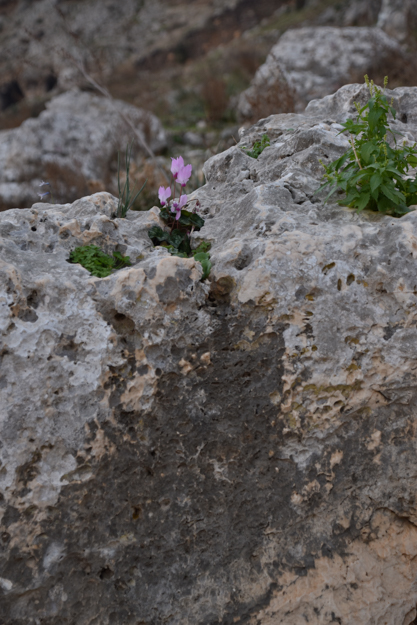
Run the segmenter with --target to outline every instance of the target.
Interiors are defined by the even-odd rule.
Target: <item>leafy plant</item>
[[[193,250],[191,248],[189,232],[190,222],[192,228],[197,231],[204,225],[204,221],[198,214],[187,211],[182,211],[176,227],[170,231],[167,231],[158,226],[154,226],[147,232],[155,246],[159,245],[167,248],[171,255],[184,258],[193,257],[202,264],[203,270],[202,280],[206,279],[210,272],[211,266],[209,251],[211,247],[211,243],[205,241],[201,242],[197,248]],[[160,215],[161,218],[169,224],[170,220],[170,216],[167,210],[162,209]]]
[[[417,179],[407,176],[408,168],[417,166],[417,154],[416,145],[397,147],[395,136],[399,134],[389,128],[389,116],[396,117],[396,111],[381,89],[376,86],[365,75],[365,80],[371,96],[366,105],[362,107],[355,103],[358,114],[357,120],[348,119],[343,125],[344,129],[339,133],[348,132],[351,148],[342,156],[327,166],[321,162],[326,172],[324,176],[326,180],[319,190],[330,187],[330,191],[325,201],[338,190],[345,192],[345,197],[337,203],[362,211],[367,209],[397,216],[401,216],[409,211],[408,207],[417,203]],[[394,138],[394,147],[390,146],[387,140],[388,131]],[[384,90],[388,83],[388,78],[384,79]]]
[[[114,252],[112,257],[104,253],[99,247],[92,245],[83,246],[77,247],[70,253],[69,260],[70,263],[79,263],[93,275],[100,278],[108,276],[115,270],[123,268],[131,265],[129,257],[125,257],[120,254],[120,252]]]
[[[203,241],[195,250],[191,249],[190,235],[204,226],[204,221],[196,212],[199,205],[198,199],[193,211],[183,209],[189,201],[187,195],[183,191],[191,175],[192,165],[185,165],[182,156],[172,160],[171,170],[173,178],[171,187],[160,187],[158,192],[161,205],[160,216],[170,229],[165,230],[159,226],[154,226],[147,232],[155,247],[159,245],[167,248],[171,255],[184,258],[194,257],[202,265],[203,271],[202,280],[206,279],[210,273],[211,265],[209,251],[211,243]],[[180,185],[179,194],[179,199],[175,199],[177,183]],[[168,201],[172,194],[174,195],[172,201]]]
[[[190,178],[193,169],[191,165],[184,165],[184,159],[180,156],[172,159],[171,171],[172,175],[172,182],[170,187],[159,187],[158,193],[162,208],[159,215],[169,228],[169,232],[158,226],[154,226],[147,232],[154,245],[160,245],[167,248],[170,254],[182,258],[189,258],[193,256],[203,266],[203,275],[201,279],[205,280],[210,272],[211,266],[209,250],[212,244],[203,240],[196,249],[192,251],[190,238],[191,234],[204,226],[204,219],[197,214],[197,208],[200,204],[198,199],[193,211],[185,210],[184,206],[189,202],[188,197],[183,191]],[[179,199],[175,199],[177,184],[179,184]],[[174,196],[172,200],[168,201],[172,194]]]
[[[120,180],[120,154],[118,151],[118,188],[119,198],[117,212],[117,218],[125,218],[128,211],[132,206],[137,198],[143,190],[147,182],[147,179],[139,191],[133,196],[135,190],[135,186],[131,192],[130,185],[130,165],[133,142],[132,140],[131,144],[126,147],[125,160],[125,166],[126,176],[124,185],[122,190]]]
[[[204,280],[209,276],[212,265],[209,254],[205,252],[200,252],[196,253],[194,249],[193,255],[195,260],[201,263],[203,270],[203,274],[201,279]]]
[[[256,141],[250,151],[248,148],[241,148],[249,156],[256,159],[258,158],[265,148],[270,146],[270,142],[269,138],[267,134],[263,134],[261,140],[262,141]]]

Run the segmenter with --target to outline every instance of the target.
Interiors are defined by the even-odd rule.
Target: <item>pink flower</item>
[[[159,189],[158,194],[160,202],[162,206],[165,206],[166,202],[166,201],[171,195],[171,190],[169,187],[165,188],[162,185]]]
[[[180,209],[186,204],[188,200],[188,196],[185,194],[183,195],[181,195],[179,205]]]
[[[171,210],[172,212],[176,212],[176,216],[175,219],[177,220],[180,218],[181,214],[181,210],[188,200],[188,198],[186,194],[180,196],[179,202],[174,201]]]
[[[176,180],[180,183],[182,187],[184,187],[188,181],[191,175],[192,170],[192,166],[193,165],[189,164],[185,166],[178,172]]]
[[[171,171],[174,177],[174,179],[177,179],[177,176],[180,171],[184,168],[184,161],[183,159],[180,155],[177,159],[172,158]]]

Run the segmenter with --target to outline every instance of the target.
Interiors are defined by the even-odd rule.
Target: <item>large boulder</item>
[[[378,28],[370,27],[306,27],[286,31],[272,49],[265,62],[257,71],[249,88],[240,95],[238,106],[238,112],[241,120],[253,121],[271,114],[294,111],[301,113],[310,100],[323,97],[335,91],[346,83],[352,82],[352,78],[361,79],[367,72],[371,76],[382,67],[386,73],[409,62],[406,52],[397,41],[391,38]]]
[[[117,151],[124,153],[127,146],[133,139],[136,151],[145,152],[127,121],[129,121],[154,152],[161,151],[166,145],[166,135],[158,118],[153,114],[118,100],[111,100],[74,89],[51,100],[46,109],[36,118],[27,120],[18,128],[0,132],[0,209],[31,206],[40,190],[39,185],[42,180],[50,182],[54,198],[63,202],[72,201],[84,194],[104,189],[109,184],[117,165]]]
[[[164,248],[153,249],[146,230],[159,222],[158,209],[114,219],[116,200],[108,194],[95,194],[67,205],[41,205],[0,213],[1,300],[0,571],[1,619],[7,625],[63,624],[102,625],[243,623],[289,625],[335,623],[346,625],[411,624],[416,616],[417,595],[416,400],[417,212],[397,219],[377,214],[360,214],[323,200],[316,192],[323,172],[319,160],[330,161],[347,150],[347,139],[337,133],[354,100],[367,98],[363,88],[354,84],[302,114],[271,116],[244,133],[240,144],[210,159],[205,166],[207,184],[197,191],[207,223],[195,237],[211,240],[213,268],[209,280],[201,283],[202,268],[195,260],[171,257]],[[67,261],[71,248],[88,242],[130,255],[133,265],[101,280]],[[394,126],[410,141],[417,140],[417,88],[390,92],[401,114]],[[240,150],[267,132],[272,142],[256,161]]]

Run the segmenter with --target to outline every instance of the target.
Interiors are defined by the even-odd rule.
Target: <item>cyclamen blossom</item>
[[[171,210],[171,212],[176,212],[176,217],[174,218],[178,221],[181,215],[181,210],[188,200],[188,196],[185,194],[180,196],[179,202],[178,202],[174,200]]]
[[[173,175],[174,179],[177,179],[177,176],[180,171],[184,168],[184,161],[182,157],[181,156],[177,158],[176,159],[172,158],[171,171]]]
[[[185,166],[178,172],[176,180],[180,183],[182,187],[184,187],[188,181],[191,175],[192,171],[192,166],[193,165],[189,164]]]
[[[166,202],[166,201],[171,195],[171,191],[170,187],[164,188],[162,185],[159,189],[158,194],[160,202],[162,206],[165,206]]]

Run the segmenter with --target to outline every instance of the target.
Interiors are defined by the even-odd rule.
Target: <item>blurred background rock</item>
[[[147,178],[147,187],[136,203],[136,209],[147,209],[156,203],[156,188],[165,181],[163,170],[169,171],[170,156],[181,154],[195,166],[191,186],[196,187],[204,183],[202,164],[212,155],[230,147],[238,138],[239,127],[271,114],[303,110],[309,100],[331,93],[347,82],[362,82],[365,72],[379,82],[388,73],[391,87],[417,84],[415,53],[417,46],[417,0],[188,0],[126,0],[122,3],[112,0],[0,0],[0,209],[30,206],[35,200],[40,179],[50,178],[60,202],[73,201],[75,197],[101,189],[117,193],[117,151],[123,151],[133,132],[116,114],[121,108],[146,139],[157,157],[152,160],[135,140],[132,173],[139,186]],[[117,103],[104,102],[88,76],[108,90]]]

